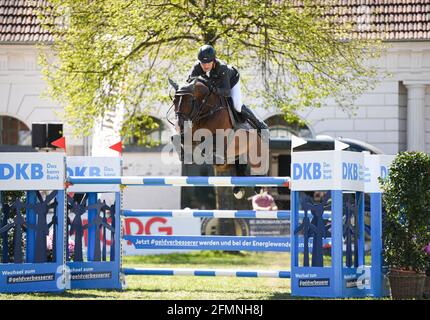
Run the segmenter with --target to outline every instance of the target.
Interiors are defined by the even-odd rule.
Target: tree
[[[48,50],[42,50],[41,62],[48,85],[48,94],[65,106],[66,118],[74,128],[75,133],[89,135],[96,119],[115,109],[119,102],[126,106],[123,136],[138,134],[142,125],[153,127],[157,125],[147,116],[152,107],[169,102],[167,78],[184,79],[196,58],[197,48],[203,44],[212,44],[217,48],[218,57],[237,67],[241,72],[246,94],[251,95],[259,105],[275,107],[283,113],[287,119],[295,119],[295,111],[300,108],[321,106],[327,97],[333,97],[341,107],[350,109],[355,98],[375,84],[376,67],[367,62],[381,54],[380,42],[361,39],[354,31],[354,24],[343,22],[331,7],[312,1],[230,0],[120,0],[50,0],[49,5],[40,9],[40,17],[44,27],[50,31],[54,39]],[[254,78],[260,74],[262,81],[256,89]],[[258,70],[258,74],[246,74],[246,70]]]

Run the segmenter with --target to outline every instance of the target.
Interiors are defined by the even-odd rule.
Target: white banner
[[[366,171],[365,176],[365,193],[377,193],[382,192],[381,186],[378,178],[385,178],[388,174],[390,166],[395,157],[394,155],[375,155],[365,154],[365,167]]]
[[[333,187],[335,174],[334,169],[335,168],[334,163],[333,151],[321,151],[317,152],[292,152],[291,173],[291,190],[329,190]]]
[[[360,191],[364,191],[364,153],[353,152],[349,151],[338,151],[341,155],[341,166],[342,170],[341,177],[341,185],[340,189],[343,190]]]
[[[66,161],[67,167],[66,173],[67,177],[71,176],[78,177],[105,177],[120,176],[122,175],[121,168],[122,162],[119,157],[96,157],[74,156],[72,157],[67,157]],[[68,188],[68,192],[119,192],[120,189],[119,185],[73,185]]]
[[[384,179],[388,176],[389,172],[389,169],[396,156],[394,155],[379,155],[380,159],[380,177]]]
[[[138,236],[145,235],[201,235],[201,218],[180,218],[158,217],[141,218],[133,217],[127,217],[123,219],[123,235],[134,235]],[[138,250],[129,242],[125,240],[122,240],[123,251],[124,255],[139,255],[164,254],[178,252],[187,252],[187,250],[174,250],[170,249],[164,250],[149,249],[145,250]]]
[[[366,191],[367,192],[381,192],[378,181],[378,177],[387,175],[389,165],[395,156],[389,155],[370,155],[366,153],[362,153],[347,151],[313,151],[311,152],[293,152],[292,156],[291,171],[291,190],[296,191],[333,190]]]
[[[0,153],[0,190],[60,190],[64,189],[65,169],[65,157],[64,153],[39,153],[35,152],[33,153]]]
[[[201,235],[201,218],[179,218],[157,217],[139,218],[141,217],[126,217],[122,219],[122,232],[124,236],[131,235],[141,236],[142,235]],[[156,250],[152,249],[144,250],[137,250],[132,244],[125,240],[122,240],[123,255],[140,255],[163,254],[178,252],[187,252],[187,250]],[[103,228],[101,228],[100,238],[103,244],[104,238],[106,238],[106,253],[109,255],[111,243],[111,234],[109,230],[106,230],[106,237],[103,236]],[[87,255],[88,243],[88,229],[85,228],[83,236],[83,247],[84,255]],[[74,235],[70,235],[69,247],[74,248],[75,239]],[[82,215],[82,222],[84,226],[88,223],[88,215],[86,213]],[[108,217],[108,223],[111,224],[111,219]]]

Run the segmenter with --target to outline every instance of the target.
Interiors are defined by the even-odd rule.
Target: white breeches
[[[231,88],[231,98],[232,98],[235,110],[239,112],[240,114],[242,107],[241,89],[240,82],[240,78],[236,85],[235,84],[233,88]]]

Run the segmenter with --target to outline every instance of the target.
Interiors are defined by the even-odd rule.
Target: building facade
[[[339,5],[333,5],[335,10],[347,19],[354,18],[366,22],[366,27],[361,30],[362,35],[371,38],[382,38],[389,46],[385,55],[376,62],[380,69],[388,72],[392,75],[382,80],[376,89],[366,92],[355,103],[354,114],[344,111],[329,100],[324,108],[310,108],[299,112],[299,116],[308,124],[303,135],[314,138],[319,135],[327,135],[334,138],[339,136],[358,139],[373,145],[385,152],[391,154],[406,150],[416,150],[430,153],[430,4],[424,0],[378,0],[374,1],[358,0],[339,1]],[[47,1],[1,0],[0,12],[0,128],[2,132],[0,145],[29,145],[31,125],[36,122],[63,122],[61,106],[55,102],[41,97],[46,85],[43,80],[38,63],[38,54],[37,43],[50,41],[49,35],[39,27],[34,11],[35,7]],[[271,124],[272,136],[288,136],[290,129],[283,121],[276,110],[257,109],[257,114]],[[89,152],[87,140],[83,138],[74,138],[68,134],[70,130],[65,123],[64,134],[68,137],[69,153],[74,154],[84,154]],[[166,105],[152,115],[159,119],[162,125],[160,131],[154,133],[163,143],[173,130],[163,117],[168,109]]]
[[[299,117],[307,122],[304,128],[292,128],[286,124],[277,110],[257,109],[256,114],[268,123],[273,137],[288,137],[291,133],[310,138],[326,135],[336,137],[354,138],[368,143],[388,154],[406,150],[424,151],[430,154],[430,4],[425,0],[350,0],[331,2],[335,11],[345,18],[362,22],[361,36],[382,39],[390,46],[385,54],[376,62],[381,71],[388,71],[391,75],[380,82],[376,89],[365,92],[355,103],[354,114],[343,111],[332,101],[328,100],[324,108],[309,108],[298,113]],[[68,155],[91,155],[91,138],[70,136],[71,130],[63,119],[63,109],[57,102],[41,97],[46,87],[38,61],[38,50],[36,45],[41,42],[49,43],[51,37],[39,27],[34,8],[47,0],[0,0],[0,151],[18,151],[31,150],[31,125],[38,122],[64,122],[64,134],[67,138]],[[160,161],[162,147],[147,149],[131,145],[127,146],[123,159],[124,175],[161,175],[170,176],[181,175],[181,164],[177,161],[167,165]],[[144,192],[139,188],[127,188],[124,198],[124,208],[179,208],[181,204],[181,188],[170,188],[168,193],[162,188],[152,188]],[[169,106],[162,106],[151,115],[159,120],[160,128],[151,134],[163,144],[168,142],[173,129],[164,117]],[[251,102],[244,97],[245,104]]]

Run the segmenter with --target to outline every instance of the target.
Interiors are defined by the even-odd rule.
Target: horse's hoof
[[[236,187],[233,188],[234,197],[237,199],[242,199],[244,197],[245,193],[245,192],[244,188]]]

